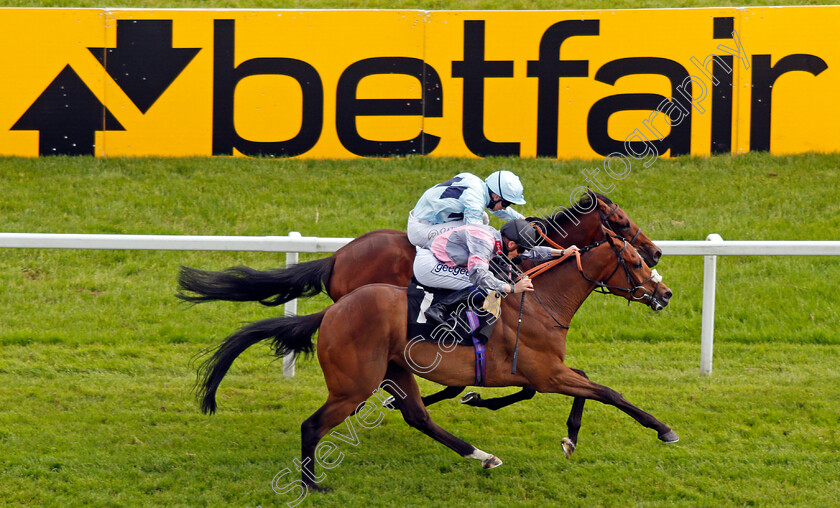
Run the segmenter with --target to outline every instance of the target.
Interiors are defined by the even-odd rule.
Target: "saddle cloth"
[[[407,290],[408,311],[407,321],[408,331],[407,338],[412,339],[417,337],[437,343],[444,342],[450,346],[455,340],[457,344],[473,347],[473,334],[470,333],[472,328],[465,313],[468,309],[474,311],[479,320],[474,335],[484,345],[492,334],[493,326],[497,320],[499,308],[499,298],[498,293],[492,292],[485,300],[485,304],[479,309],[469,309],[466,302],[459,303],[455,311],[457,315],[453,314],[457,322],[455,329],[441,326],[437,323],[427,321],[425,311],[433,304],[452,293],[452,291],[434,288],[426,288],[421,285],[412,277]]]

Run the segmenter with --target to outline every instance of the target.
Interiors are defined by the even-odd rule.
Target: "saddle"
[[[476,386],[483,386],[485,377],[485,366],[484,346],[491,335],[500,310],[500,296],[494,291],[486,297],[481,308],[469,309],[466,304],[459,305],[453,313],[455,328],[441,326],[426,319],[425,312],[430,306],[453,292],[453,291],[434,288],[427,288],[421,285],[412,277],[407,290],[407,337],[411,340],[421,339],[437,343],[449,348],[456,346],[467,346],[474,347],[476,352]]]

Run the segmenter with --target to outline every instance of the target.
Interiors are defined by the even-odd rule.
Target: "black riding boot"
[[[453,325],[447,321],[450,317],[451,309],[457,308],[457,304],[464,302],[468,302],[472,292],[478,289],[472,286],[452,293],[438,302],[430,306],[425,312],[425,316],[432,321],[454,329]]]

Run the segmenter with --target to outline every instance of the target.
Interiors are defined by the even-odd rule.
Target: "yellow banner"
[[[840,42],[833,29],[840,20],[840,7],[732,8],[590,11],[391,11],[9,9],[0,10],[0,37],[10,50],[0,54],[0,64],[7,70],[0,84],[0,154],[30,156],[66,154],[109,156],[248,156],[338,158],[421,155],[471,157],[504,156],[596,159],[630,157],[646,165],[659,157],[766,151],[779,154],[840,150],[840,108],[831,93],[840,87]],[[603,166],[610,177],[621,177],[622,163]]]
[[[101,102],[105,98],[103,68],[86,48],[104,46],[104,12],[96,9],[2,9],[0,13],[0,43],[6,49],[0,53],[0,68],[4,69],[0,83],[0,155],[32,156],[58,154],[103,154],[103,121]],[[110,116],[108,128],[119,128],[114,118]]]

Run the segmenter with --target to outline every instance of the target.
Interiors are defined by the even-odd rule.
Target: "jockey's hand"
[[[531,279],[527,278],[520,279],[515,285],[513,289],[513,293],[522,293],[526,291],[534,291],[533,286]]]

